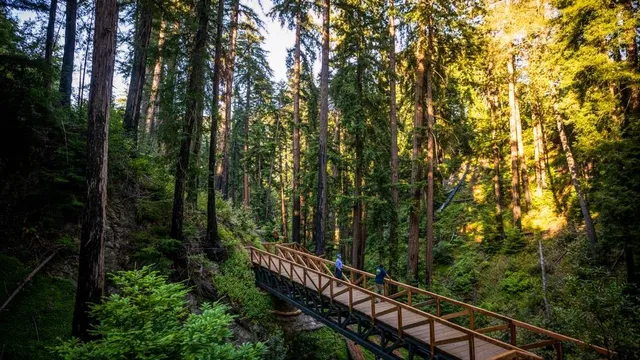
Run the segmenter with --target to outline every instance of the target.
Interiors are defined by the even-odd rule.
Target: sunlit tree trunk
[[[524,152],[524,148],[522,128],[522,120],[521,122],[519,103],[518,97],[517,86],[515,88],[515,111],[517,136],[518,152],[518,160],[520,168],[520,176],[522,191],[525,197],[526,208],[527,212],[531,208],[532,204],[532,200],[531,196],[529,183],[528,172],[526,161],[526,157]],[[518,83],[517,82],[514,76],[514,84]]]
[[[395,35],[395,19],[394,0],[388,0],[389,22],[389,39],[390,43],[389,54],[389,86],[390,108],[391,151],[391,184],[392,206],[393,206],[389,228],[389,269],[392,274],[398,273],[398,215],[399,199],[398,184],[399,180],[398,171],[398,154],[397,131],[397,114],[396,91],[396,72]]]
[[[69,108],[71,101],[74,65],[76,34],[77,1],[78,0],[66,0],[65,40],[63,56],[63,60],[60,77],[59,91],[60,93],[60,102],[61,106]]]
[[[534,153],[536,176],[536,192],[538,197],[542,197],[543,190],[546,186],[546,170],[545,155],[543,139],[542,115],[539,103],[535,103],[532,112],[533,126],[532,126],[534,142]]]
[[[116,40],[118,13],[116,0],[96,0],[95,9],[95,19],[96,19],[92,61],[92,78],[88,106],[87,154],[86,182],[87,192],[83,214],[80,241],[78,279],[72,328],[72,335],[86,341],[95,336],[90,331],[97,321],[89,313],[90,305],[100,303],[104,289],[104,240],[107,199],[107,172],[109,121],[110,117],[112,88],[116,47]]]
[[[155,124],[156,109],[158,108],[159,104],[158,92],[159,90],[162,73],[163,60],[162,53],[164,49],[166,23],[164,17],[161,21],[158,38],[158,55],[154,67],[153,76],[149,98],[145,124],[145,132],[148,136],[150,146],[154,142]]]
[[[295,37],[294,64],[293,95],[294,111],[293,116],[294,120],[293,127],[293,181],[292,192],[293,204],[292,227],[292,241],[296,243],[300,243],[300,210],[301,210],[299,189],[300,173],[299,175],[300,167],[300,74],[301,40],[300,36],[301,26],[301,14],[296,14]]]
[[[185,106],[186,110],[185,119],[176,171],[174,193],[174,202],[172,214],[171,237],[175,239],[183,239],[184,203],[184,198],[187,182],[187,178],[190,156],[191,145],[198,116],[202,116],[203,104],[204,81],[208,22],[208,13],[210,5],[210,0],[200,0],[197,6],[197,14],[199,23],[191,56],[189,70]]]
[[[288,227],[287,212],[285,194],[285,187],[288,182],[286,176],[288,169],[286,157],[283,159],[283,153],[286,154],[287,148],[285,140],[284,145],[284,149],[279,153],[280,159],[280,188],[281,214],[282,232],[284,236],[285,240],[288,240]]]
[[[332,232],[334,249],[337,249],[340,243],[340,235],[341,237],[340,229],[339,210],[335,202],[331,208],[330,220],[333,225],[333,234]],[[333,137],[334,151],[336,154],[340,154],[340,117],[337,115],[335,116],[334,139]],[[341,179],[338,161],[332,161],[332,179],[339,190]]]
[[[279,109],[277,109],[275,114],[276,120],[275,128],[274,145],[274,150],[271,156],[271,160],[269,170],[267,189],[265,193],[265,220],[270,222],[271,214],[270,207],[271,189],[274,167],[276,158],[276,154],[278,145],[280,125],[280,120]]]
[[[208,173],[207,190],[207,243],[209,247],[217,250],[221,248],[218,232],[218,226],[216,214],[216,192],[215,188],[217,131],[218,127],[219,113],[219,100],[220,78],[222,70],[221,66],[222,48],[224,4],[224,0],[218,0],[218,7],[217,11],[215,51],[213,75],[213,85],[211,120]]]
[[[585,223],[585,231],[591,248],[594,252],[597,245],[597,237],[591,215],[583,192],[578,178],[577,171],[570,144],[565,132],[563,119],[558,110],[558,105],[554,97],[553,110],[558,132],[565,155],[569,171],[576,195],[578,199]]]
[[[136,25],[134,44],[134,53],[128,93],[123,122],[125,130],[136,145],[137,143],[137,136],[140,114],[142,95],[145,79],[147,52],[151,34],[153,15],[151,5],[145,2],[145,0],[139,0],[137,6],[138,17]]]
[[[434,166],[435,158],[434,154],[435,140],[434,128],[435,122],[435,114],[433,102],[433,78],[432,74],[433,70],[434,48],[433,39],[433,22],[432,13],[428,14],[428,54],[426,70],[426,91],[427,113],[427,187],[426,210],[427,221],[426,238],[426,283],[429,288],[432,284],[433,270],[433,254],[434,232]]]
[[[414,123],[411,179],[413,196],[413,203],[410,211],[409,224],[408,267],[409,278],[417,279],[418,273],[418,260],[420,224],[420,211],[422,191],[422,187],[418,184],[422,175],[422,169],[420,157],[422,141],[424,109],[423,98],[424,77],[427,60],[424,51],[425,44],[424,33],[422,29],[416,47],[417,68],[415,78],[414,105]]]
[[[507,66],[509,78],[509,95],[510,117],[510,150],[512,177],[511,185],[513,221],[515,226],[518,230],[522,230],[521,221],[521,216],[519,183],[520,181],[518,162],[518,141],[517,122],[516,111],[517,113],[516,96],[514,62],[515,55],[512,55],[507,62]]]
[[[498,125],[497,112],[498,96],[493,72],[494,66],[493,61],[489,65],[490,88],[488,98],[490,110],[492,147],[493,159],[493,183],[496,206],[495,218],[496,217],[497,230],[501,239],[505,238],[503,215],[501,180],[501,155],[500,144],[498,138]]]
[[[329,44],[330,0],[323,0],[322,48],[321,79],[321,95],[319,127],[319,149],[318,172],[318,181],[317,204],[315,215],[315,251],[316,255],[321,255],[325,253],[325,237],[327,218],[327,202],[328,192],[327,169],[327,154],[328,110],[328,106],[329,54]]]
[[[232,101],[233,91],[234,68],[236,52],[236,44],[238,28],[238,14],[239,0],[233,0],[232,4],[231,19],[231,24],[229,42],[229,47],[225,61],[225,94],[224,99],[225,117],[222,126],[222,136],[220,140],[220,147],[222,150],[222,161],[219,162],[217,172],[217,183],[216,187],[222,192],[224,198],[228,199],[228,185],[229,159],[230,148],[229,144],[231,129]]]

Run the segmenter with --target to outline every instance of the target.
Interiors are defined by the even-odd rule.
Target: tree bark
[[[398,167],[397,119],[396,82],[395,23],[395,19],[394,0],[388,0],[389,11],[389,37],[390,42],[389,57],[389,86],[390,108],[391,152],[391,185],[392,209],[391,220],[389,226],[389,269],[392,274],[398,273],[398,220],[399,197],[398,184],[399,180]]]
[[[418,183],[422,175],[422,168],[420,160],[422,140],[424,110],[423,97],[424,77],[427,59],[424,53],[424,30],[422,30],[416,46],[416,53],[417,67],[415,79],[414,104],[414,122],[413,141],[412,164],[412,174],[411,178],[413,197],[413,204],[410,211],[409,224],[408,267],[409,278],[413,279],[417,279],[418,275],[418,260],[420,225],[420,208],[421,204],[422,188]]]
[[[245,100],[243,126],[243,136],[244,140],[243,147],[243,205],[245,209],[249,209],[250,205],[250,197],[249,174],[248,164],[249,158],[249,150],[248,146],[249,142],[249,131],[250,109],[250,103],[251,81],[249,74],[247,74],[246,96]]]
[[[269,171],[267,189],[265,193],[265,220],[269,221],[271,213],[269,210],[270,206],[271,190],[272,181],[275,162],[280,127],[280,123],[279,108],[276,112],[276,118],[274,142],[274,151],[271,157],[271,161]]]
[[[517,110],[515,86],[514,61],[516,55],[511,55],[507,62],[507,66],[509,83],[509,95],[510,117],[510,140],[511,162],[512,178],[511,185],[513,222],[515,227],[520,231],[522,230],[521,221],[521,211],[519,186],[520,180],[518,162],[518,143],[517,122],[517,118],[516,114]]]
[[[91,42],[90,40],[93,29],[92,28],[94,20],[93,17],[95,15],[91,14],[90,25],[87,30],[86,47],[85,47],[83,63],[81,72],[81,76],[79,80],[78,105],[78,109],[81,113],[84,100],[83,97],[84,95],[85,79],[89,50]]]
[[[561,114],[559,113],[557,101],[554,99],[553,110],[559,135],[566,159],[572,182],[578,199],[585,223],[585,229],[591,250],[595,252],[597,244],[597,237],[591,215],[577,175],[577,171],[570,144],[565,132],[563,120]]]
[[[300,37],[301,25],[301,14],[296,14],[295,37],[294,64],[293,95],[294,117],[293,130],[293,181],[292,190],[293,204],[292,227],[292,241],[296,243],[300,243],[300,196],[299,192],[300,150],[300,74],[301,39]]]
[[[490,92],[488,97],[490,110],[492,147],[493,157],[493,183],[496,206],[495,217],[496,218],[497,230],[501,240],[505,240],[505,235],[503,217],[502,192],[501,185],[501,154],[500,145],[497,134],[498,130],[497,108],[498,100],[498,95],[493,73],[494,66],[492,61],[489,65],[490,88]]]
[[[176,171],[174,193],[174,202],[172,214],[171,238],[183,240],[184,200],[184,196],[186,188],[192,138],[195,126],[198,116],[202,116],[203,104],[204,80],[204,69],[206,57],[206,50],[208,23],[208,15],[210,4],[210,0],[200,0],[197,6],[197,14],[199,23],[191,56],[190,62],[185,106],[186,105],[185,123],[183,130]]]
[[[542,121],[543,121],[540,105],[536,100],[532,114],[534,123],[532,129],[533,129],[534,143],[534,155],[536,167],[536,192],[538,197],[542,197],[543,189],[547,187],[544,141]]]
[[[223,153],[223,160],[218,164],[217,175],[218,179],[217,188],[221,190],[224,198],[228,200],[228,182],[229,160],[229,152],[230,150],[229,141],[231,130],[232,101],[233,91],[234,68],[236,52],[236,46],[238,27],[238,14],[239,0],[233,0],[231,16],[231,30],[229,42],[229,50],[226,57],[225,87],[225,96],[224,101],[225,113],[225,117],[222,129],[222,137],[220,143],[220,147]]]
[[[45,45],[45,52],[44,56],[46,64],[49,65],[48,71],[51,72],[52,59],[54,43],[54,37],[56,17],[57,7],[57,0],[51,0],[49,8],[49,14],[46,34]],[[49,88],[51,81],[51,76],[47,74],[45,79],[46,83],[46,87]]]
[[[333,241],[334,249],[337,249],[340,244],[341,234],[339,215],[340,213],[337,204],[333,204],[330,217],[333,225]],[[339,116],[334,116],[335,120],[334,137],[333,141],[335,153],[339,155],[341,153],[340,148],[340,120]],[[340,167],[338,161],[333,160],[332,163],[332,176],[333,182],[337,185],[339,190],[341,180],[340,171]]]
[[[286,153],[286,140],[284,143],[284,149],[279,153],[280,163],[280,184],[281,216],[282,230],[285,240],[289,241],[288,240],[288,225],[286,204],[285,195],[284,189],[287,182],[286,175],[287,170],[288,172],[288,167],[285,158],[283,162],[283,159],[282,153]],[[283,169],[283,164],[284,162],[284,172]]]
[[[66,11],[65,34],[65,43],[64,47],[62,69],[61,69],[59,89],[60,95],[60,103],[62,107],[69,108],[71,102],[73,73],[74,67],[75,46],[76,40],[76,28],[77,6],[77,0],[66,0]]]
[[[364,126],[357,126],[355,137],[355,162],[354,187],[353,226],[352,266],[358,269],[364,269],[365,245],[365,236],[363,224],[363,212],[362,195],[361,193],[364,162],[363,153],[363,137],[362,130]],[[356,88],[358,101],[360,101],[360,109],[362,110],[361,100],[363,95],[363,71],[360,59],[358,58],[356,68]],[[360,111],[359,121],[364,122],[362,111]]]
[[[118,14],[116,0],[97,0],[95,7],[95,29],[92,62],[93,66],[88,107],[87,160],[86,178],[87,194],[82,219],[82,227],[80,239],[78,282],[72,326],[72,335],[84,341],[91,339],[94,335],[89,331],[96,322],[89,312],[89,305],[100,302],[104,291],[104,239],[107,199],[107,171],[109,122],[116,47],[116,38]]]
[[[328,110],[329,53],[329,44],[330,0],[323,0],[322,48],[321,79],[321,95],[319,130],[319,145],[318,178],[317,207],[315,214],[315,253],[319,256],[325,253],[325,237],[327,222],[327,204],[328,190],[327,167],[327,156]]]
[[[220,78],[222,70],[221,68],[223,20],[224,8],[224,0],[218,0],[217,21],[213,80],[213,89],[211,119],[211,127],[209,149],[209,160],[207,190],[208,190],[207,213],[207,244],[215,251],[219,250],[221,246],[218,232],[218,228],[216,212],[216,192],[215,188],[217,131],[218,127],[219,113],[219,98]]]
[[[123,121],[125,130],[136,146],[142,96],[145,79],[147,52],[152,28],[153,12],[150,4],[146,3],[146,0],[138,0],[138,18],[134,43],[134,53],[131,76]]]
[[[162,73],[163,58],[162,53],[164,51],[165,35],[166,22],[164,18],[162,18],[159,31],[158,40],[158,55],[154,67],[153,76],[148,103],[148,107],[145,124],[145,132],[148,136],[149,141],[149,145],[152,145],[154,141],[155,125],[155,120],[156,110],[159,106],[158,95]]]
[[[426,211],[427,218],[426,241],[426,283],[429,288],[432,284],[433,270],[434,219],[434,152],[435,140],[434,135],[435,115],[433,103],[433,82],[432,78],[434,46],[433,41],[433,18],[430,12],[428,18],[427,34],[428,40],[428,53],[426,71],[426,91],[427,113],[427,188]]]
[[[522,130],[522,120],[521,122],[519,103],[518,96],[517,87],[516,85],[514,95],[515,105],[516,127],[517,132],[518,154],[518,160],[520,168],[520,177],[522,188],[525,197],[526,209],[527,212],[532,206],[532,200],[531,196],[529,183],[528,172],[526,161],[526,157],[524,153],[524,148]],[[518,83],[514,75],[514,85]],[[515,60],[515,56],[513,59]],[[515,63],[514,66],[515,69]]]
[[[545,317],[546,321],[550,321],[550,307],[549,302],[547,296],[547,280],[546,275],[545,260],[543,251],[542,242],[540,238],[538,238],[539,255],[540,261],[542,284],[543,297],[545,308]]]

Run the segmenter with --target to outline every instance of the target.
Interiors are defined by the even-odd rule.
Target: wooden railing
[[[299,262],[306,255],[316,259],[308,259],[312,263],[317,262],[320,258],[294,250],[284,246],[275,245],[275,252],[279,248],[281,254],[286,254],[286,249],[296,253],[294,259],[289,259],[270,252],[261,250],[254,247],[248,247],[250,254],[251,261],[272,271],[276,269],[280,275],[284,274],[291,280],[297,282],[301,280],[302,285],[316,290],[319,294],[323,294],[328,287],[331,301],[336,297],[344,294],[348,294],[346,305],[351,313],[354,306],[370,301],[370,320],[375,323],[378,317],[397,312],[397,334],[399,338],[405,336],[404,331],[418,326],[429,325],[430,349],[433,355],[437,346],[456,342],[467,341],[469,348],[469,359],[475,360],[475,341],[479,339],[495,345],[505,350],[503,354],[507,358],[521,358],[543,360],[540,356],[451,322],[441,317],[436,316],[395,300],[389,297],[383,296],[360,286],[346,281],[340,280],[324,271],[306,266],[307,261]],[[436,341],[435,328],[436,323],[452,328],[463,333],[461,337]],[[403,309],[422,316],[424,320],[405,325],[403,325]],[[383,311],[376,312],[376,301],[381,301],[393,306]],[[353,296],[354,290],[367,294],[366,298],[354,301]],[[365,273],[353,268],[353,273]],[[302,268],[302,275],[296,268]],[[503,359],[503,356],[499,356],[495,359]],[[265,247],[274,249],[271,245]]]
[[[463,326],[478,333],[487,334],[502,331],[508,331],[509,339],[509,344],[524,350],[530,350],[547,346],[554,346],[557,360],[563,358],[562,342],[570,343],[586,350],[591,349],[603,355],[613,358],[616,354],[605,348],[589,344],[577,339],[542,328],[478,307],[422,289],[396,281],[386,277],[384,285],[384,295],[409,306],[413,309],[430,309],[422,311],[428,312],[443,320],[466,319]],[[322,269],[328,274],[332,274],[333,262],[296,249],[291,245],[269,244],[269,248],[277,255],[317,270]],[[343,270],[343,275],[346,281],[353,285],[370,291],[375,278],[374,274],[344,265]],[[538,341],[517,346],[518,329],[529,331],[544,338]],[[491,320],[495,320],[499,324],[488,324],[484,327],[478,327],[478,318],[483,316]],[[389,293],[390,289],[395,289],[394,294]],[[446,311],[453,308],[454,312]]]

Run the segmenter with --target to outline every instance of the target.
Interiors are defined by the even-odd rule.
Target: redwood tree
[[[116,0],[96,0],[95,9],[95,29],[92,62],[93,66],[88,107],[87,160],[86,174],[87,194],[82,219],[82,227],[80,239],[78,282],[72,327],[72,334],[83,340],[88,340],[93,336],[89,331],[95,322],[88,312],[90,304],[100,302],[104,291],[104,239],[107,198],[107,177],[108,137],[115,55],[118,13]]]

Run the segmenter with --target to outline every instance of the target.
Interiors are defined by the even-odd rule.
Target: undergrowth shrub
[[[52,349],[55,355],[63,359],[259,359],[263,351],[263,344],[244,344],[236,348],[229,340],[231,333],[228,326],[233,317],[226,313],[226,307],[220,304],[203,304],[201,314],[190,313],[185,297],[189,290],[181,283],[167,283],[166,278],[146,267],[140,270],[120,272],[111,276],[113,283],[118,287],[120,292],[109,297],[101,304],[92,306],[91,314],[100,321],[94,331],[100,340],[82,343],[75,339],[67,341]]]

